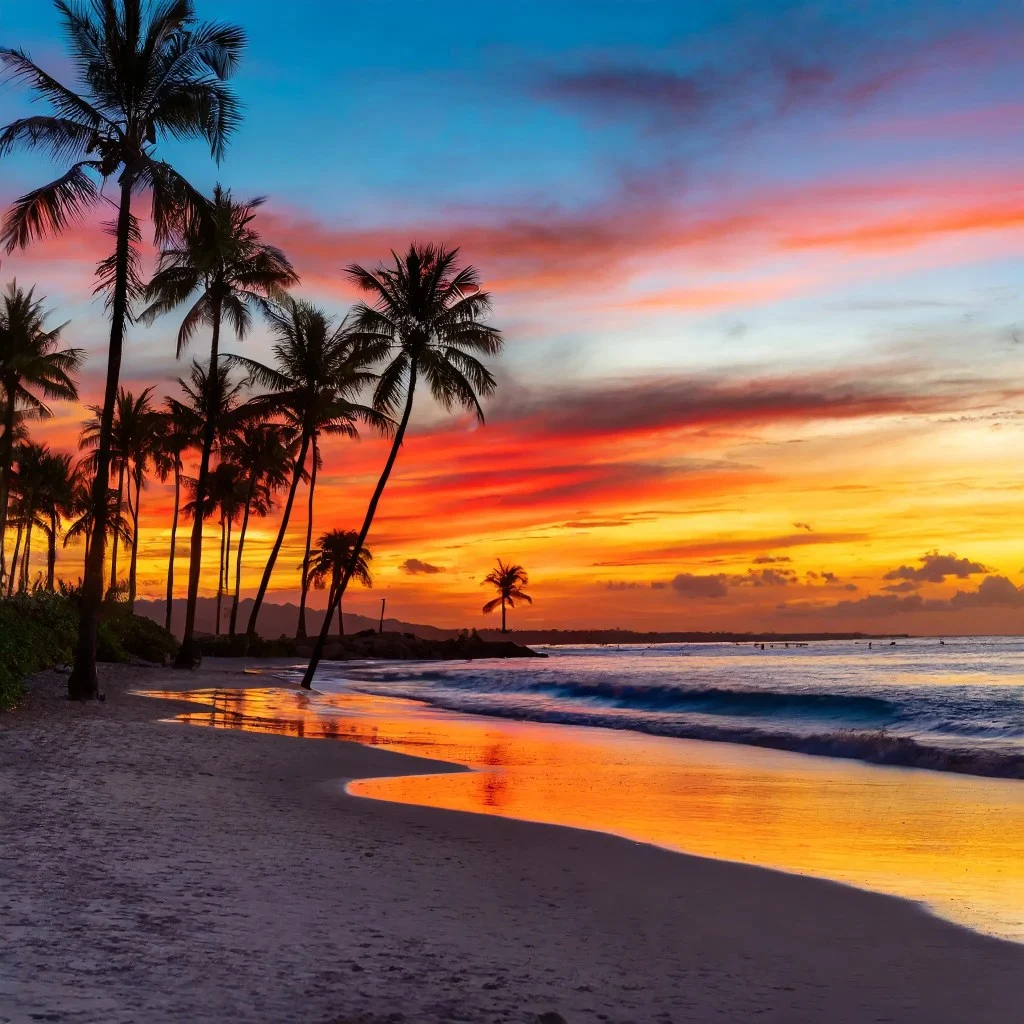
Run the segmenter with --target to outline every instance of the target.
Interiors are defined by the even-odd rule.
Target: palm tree
[[[0,48],[0,66],[12,79],[24,81],[54,112],[15,120],[0,132],[0,158],[17,147],[46,151],[53,159],[74,161],[57,179],[16,199],[0,233],[0,239],[10,252],[45,234],[56,234],[103,199],[98,182],[114,178],[120,190],[116,220],[107,227],[115,242],[114,253],[99,265],[100,288],[107,289],[111,322],[107,370],[94,477],[93,514],[97,542],[91,544],[84,579],[78,646],[67,689],[72,699],[92,699],[98,694],[95,660],[97,630],[103,595],[103,565],[112,429],[125,331],[139,287],[138,223],[132,213],[132,196],[148,192],[157,245],[167,242],[177,225],[202,214],[206,202],[169,164],[154,157],[158,139],[204,138],[218,163],[240,116],[235,97],[225,83],[237,67],[245,40],[241,28],[197,21],[192,0],[94,0],[89,5],[54,0],[63,21],[70,57],[82,80],[82,92],[76,93],[36,65],[22,49]]]
[[[269,299],[283,300],[285,289],[299,282],[296,273],[280,249],[263,242],[251,225],[264,199],[258,198],[246,203],[234,202],[231,192],[215,187],[208,217],[190,222],[161,253],[157,272],[145,292],[150,304],[141,317],[148,323],[195,298],[184,318],[178,333],[177,352],[179,358],[201,324],[211,327],[210,367],[218,366],[221,325],[226,318],[239,340],[243,340],[251,325],[253,308],[260,309]],[[183,638],[176,665],[191,666],[195,660],[193,636],[202,556],[203,518],[194,517],[190,549],[189,577]],[[215,416],[208,413],[205,418],[195,499],[201,504],[205,500],[217,422]],[[212,392],[207,403],[215,401]]]
[[[39,511],[47,518],[48,554],[46,588],[52,592],[55,588],[56,543],[62,520],[70,519],[74,515],[79,483],[79,472],[70,454],[46,451],[41,466],[41,486],[37,494]]]
[[[309,577],[315,589],[322,589],[329,584],[329,607],[337,592],[343,575],[349,563],[353,561],[354,546],[359,536],[356,531],[333,530],[319,537],[309,568]],[[372,553],[364,547],[355,559],[351,577],[367,588],[373,588],[373,579],[369,564],[373,558]],[[339,635],[344,636],[344,627],[341,595],[338,595],[338,615]]]
[[[132,536],[128,592],[128,609],[133,612],[137,589],[137,566],[140,540],[139,521],[141,494],[146,475],[161,442],[162,415],[148,401],[153,390],[152,386],[146,389],[136,404],[133,427],[127,452],[130,460],[130,470],[127,495],[129,512],[132,517]],[[135,486],[134,500],[131,493],[133,482]]]
[[[63,546],[67,547],[71,543],[78,540],[84,540],[86,565],[94,533],[94,522],[92,496],[93,487],[91,481],[83,478],[76,490],[73,514],[77,516],[65,532]],[[110,487],[107,492],[106,513],[104,520],[105,539],[129,548],[133,540],[131,521],[124,511],[116,490]],[[82,477],[89,471],[88,460],[83,460],[78,467]]]
[[[235,579],[229,623],[229,637],[235,638],[240,593],[242,558],[247,529],[251,512],[263,518],[272,510],[274,493],[286,485],[292,472],[297,446],[295,432],[287,425],[272,423],[249,423],[225,437],[224,448],[226,456],[237,464],[248,469],[245,498],[236,556]]]
[[[482,321],[490,308],[490,296],[479,288],[479,275],[473,266],[457,267],[458,249],[412,245],[402,258],[393,252],[393,266],[381,265],[374,272],[352,264],[347,272],[351,280],[371,297],[372,305],[360,302],[354,310],[351,332],[353,340],[376,358],[391,357],[375,388],[374,407],[395,413],[404,400],[404,407],[390,452],[368,507],[354,550],[361,551],[409,424],[417,383],[422,375],[434,398],[445,410],[465,409],[474,413],[482,424],[484,417],[478,397],[492,394],[497,384],[489,370],[479,360],[476,354],[497,355],[503,346],[500,330]],[[302,686],[310,689],[323,649],[334,608],[340,601],[356,566],[351,562],[341,579],[302,680]]]
[[[31,543],[34,525],[46,530],[47,522],[41,512],[41,495],[46,483],[46,461],[49,455],[48,446],[39,443],[27,442],[19,447],[16,453],[17,467],[17,486],[19,535],[23,530],[24,544],[21,554],[22,561],[18,589],[22,591],[28,589],[31,558]],[[11,568],[11,583],[18,569],[18,544],[16,543],[14,561]],[[8,594],[13,589],[9,581]]]
[[[174,400],[166,396],[164,403],[164,410],[161,414],[161,434],[158,446],[154,452],[154,470],[161,482],[165,482],[172,474],[174,479],[174,498],[168,560],[166,591],[165,629],[170,633],[171,627],[177,528],[180,509],[181,479],[183,468],[183,455],[195,442],[191,424],[174,405]]]
[[[250,642],[255,633],[259,613],[285,534],[310,447],[313,453],[310,475],[310,510],[302,577],[302,597],[297,635],[305,636],[305,598],[308,587],[308,558],[311,538],[312,502],[319,459],[319,435],[332,434],[358,438],[356,423],[360,420],[387,434],[392,422],[375,409],[352,402],[361,389],[378,378],[367,368],[380,357],[372,347],[354,343],[344,322],[339,324],[320,309],[304,301],[290,300],[267,310],[268,321],[277,339],[273,349],[278,368],[272,368],[246,357],[231,355],[229,361],[249,371],[248,383],[266,388],[270,393],[252,398],[248,404],[255,414],[278,415],[299,435],[299,452],[294,463],[292,479],[277,536],[254,602],[247,629]]]
[[[11,467],[19,426],[28,414],[41,419],[51,415],[49,408],[36,393],[40,391],[44,399],[78,400],[77,388],[71,376],[80,368],[84,355],[81,349],[60,347],[61,334],[67,323],[49,330],[44,326],[48,315],[43,306],[44,298],[35,299],[33,288],[26,292],[11,281],[0,303],[0,410],[3,414],[3,434],[0,438],[0,582],[5,574],[4,539],[7,527],[7,512],[11,481]]]
[[[138,396],[123,388],[119,387],[110,437],[110,461],[117,469],[118,477],[115,516],[119,516],[124,502],[126,477],[128,486],[128,508],[133,520],[129,585],[129,600],[133,605],[137,556],[138,533],[137,529],[139,493],[156,436],[155,411],[150,402],[154,387],[148,387]],[[102,435],[102,409],[91,405],[92,418],[84,423],[79,448],[92,450],[86,460],[94,473],[98,464],[98,452]],[[118,543],[112,547],[109,592],[113,592],[118,584],[117,568]],[[133,482],[136,487],[136,500],[132,501],[131,492]]]
[[[205,497],[209,507],[209,515],[218,514],[221,531],[220,553],[215,618],[215,635],[220,635],[222,618],[221,613],[223,595],[228,586],[228,567],[230,563],[231,539],[231,528],[245,502],[246,494],[246,479],[244,470],[238,465],[222,459],[210,475],[208,490]]]
[[[525,569],[521,565],[509,563],[505,565],[499,557],[497,564],[482,581],[482,585],[492,585],[498,592],[498,596],[485,604],[482,609],[484,614],[488,614],[500,606],[502,614],[501,632],[506,634],[506,606],[514,609],[516,601],[532,604],[532,598],[521,589],[529,583]]]

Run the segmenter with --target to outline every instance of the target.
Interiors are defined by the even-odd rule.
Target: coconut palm
[[[248,383],[264,388],[269,392],[251,399],[248,405],[255,413],[278,416],[299,435],[299,448],[279,529],[250,616],[247,632],[250,642],[255,633],[259,613],[286,532],[297,489],[311,448],[313,453],[310,472],[310,513],[320,455],[318,438],[323,434],[358,437],[357,422],[363,422],[387,434],[392,422],[375,409],[353,402],[361,389],[378,378],[367,368],[379,358],[379,348],[354,343],[344,322],[340,323],[309,302],[291,300],[268,309],[267,317],[276,341],[273,348],[276,369],[246,357],[231,355],[228,360],[249,372]],[[305,636],[305,596],[308,589],[308,560],[312,519],[310,515],[302,576],[302,591],[298,635]]]
[[[155,413],[150,401],[154,387],[147,387],[138,395],[119,387],[110,436],[109,451],[110,461],[117,471],[117,479],[115,516],[119,517],[125,500],[125,483],[128,487],[127,502],[132,521],[130,552],[129,600],[133,603],[138,540],[137,525],[139,492],[157,435]],[[103,409],[91,405],[92,418],[84,423],[79,445],[82,450],[92,450],[85,460],[93,474],[97,471],[99,451],[102,435]],[[111,567],[108,591],[113,592],[118,586],[117,566],[119,545],[115,542],[111,551]],[[134,503],[130,493],[134,482],[136,489],[136,498]]]
[[[86,565],[94,531],[94,523],[92,497],[92,482],[88,478],[89,468],[87,459],[79,464],[81,482],[76,491],[73,513],[76,517],[65,531],[63,547],[79,540],[84,540]],[[127,548],[132,544],[132,530],[130,518],[125,512],[115,489],[109,487],[107,495],[107,507],[104,519],[105,539]]]
[[[19,447],[15,454],[17,465],[16,485],[17,489],[17,520],[19,531],[19,541],[23,533],[24,546],[21,550],[21,564],[19,573],[18,561],[20,544],[16,542],[15,553],[11,569],[11,578],[8,585],[8,593],[12,592],[15,574],[19,576],[18,589],[22,591],[28,589],[33,528],[37,526],[45,530],[48,523],[41,511],[41,496],[46,484],[46,462],[49,455],[49,446],[28,441]]]
[[[161,414],[161,425],[159,442],[153,454],[154,470],[162,483],[173,475],[174,483],[174,497],[168,559],[166,590],[165,628],[171,631],[171,626],[177,529],[180,510],[181,484],[184,454],[196,441],[190,420],[182,415],[181,411],[176,409],[171,398],[165,397],[164,410]]]
[[[210,475],[205,497],[210,509],[209,515],[218,515],[221,532],[220,554],[215,616],[215,635],[220,635],[222,618],[221,614],[223,595],[228,586],[228,567],[230,563],[231,541],[231,529],[245,504],[247,487],[245,471],[239,465],[222,459]]]
[[[132,540],[127,599],[129,610],[133,612],[137,591],[137,569],[140,539],[139,522],[141,495],[147,474],[161,443],[162,414],[153,408],[149,400],[153,387],[144,390],[133,411],[135,415],[127,452],[130,464],[127,494],[129,512],[132,518]],[[132,495],[132,483],[135,488],[134,499]]]
[[[250,515],[254,513],[259,517],[264,517],[272,511],[274,494],[288,483],[297,451],[297,439],[294,431],[286,425],[274,423],[249,423],[225,437],[224,452],[227,458],[247,469],[246,491],[236,555],[234,588],[229,623],[229,636],[235,638],[240,593],[242,557]]]
[[[437,403],[447,410],[464,409],[485,420],[479,398],[492,394],[496,386],[495,378],[476,356],[498,354],[503,346],[500,330],[482,321],[490,308],[490,296],[479,288],[479,275],[473,266],[458,267],[458,249],[411,245],[404,256],[392,253],[393,265],[381,265],[372,272],[354,264],[347,269],[348,277],[370,297],[370,304],[361,303],[354,307],[351,330],[353,341],[377,358],[391,357],[375,388],[374,407],[390,413],[403,409],[388,458],[369,503],[354,551],[361,551],[408,427],[418,382],[422,378]],[[355,567],[350,563],[340,582],[302,680],[303,687],[310,688],[322,653],[334,607],[341,599]]]
[[[0,232],[9,252],[47,234],[58,234],[102,200],[99,182],[115,178],[119,192],[116,220],[107,227],[114,238],[114,253],[99,265],[100,287],[107,290],[111,323],[106,380],[97,448],[93,516],[98,542],[91,544],[84,580],[78,648],[68,687],[72,699],[90,699],[98,695],[95,662],[97,627],[103,595],[103,564],[113,421],[125,330],[139,286],[138,225],[132,212],[132,196],[148,193],[157,245],[167,242],[178,224],[201,215],[206,201],[167,163],[154,157],[159,140],[204,138],[217,162],[240,118],[237,102],[225,81],[235,72],[244,44],[244,33],[233,25],[198,23],[192,0],[93,0],[88,4],[54,0],[65,30],[70,59],[83,82],[78,94],[36,65],[22,49],[0,48],[0,66],[11,79],[24,81],[54,113],[18,119],[0,131],[0,158],[15,148],[42,150],[58,161],[72,161],[58,178],[16,199]]]
[[[59,535],[61,522],[71,518],[74,514],[79,485],[79,472],[70,454],[46,451],[41,462],[41,485],[36,496],[39,512],[47,519],[48,550],[46,588],[52,592],[55,586],[56,543]]]
[[[501,632],[506,634],[506,607],[514,608],[517,600],[532,605],[532,598],[521,589],[529,583],[525,569],[521,565],[509,563],[505,565],[499,557],[496,567],[489,572],[481,584],[493,586],[498,591],[498,596],[484,604],[482,610],[484,614],[488,614],[500,606],[502,615]]]
[[[27,417],[44,418],[52,415],[44,399],[78,400],[78,392],[72,376],[80,367],[84,356],[82,349],[60,347],[61,335],[67,323],[47,330],[45,323],[48,315],[43,306],[44,298],[36,299],[33,288],[26,292],[11,281],[0,302],[0,410],[3,414],[3,434],[0,438],[0,581],[4,575],[4,539],[7,527],[7,512],[11,481],[11,466],[19,429]]]
[[[353,561],[354,546],[358,538],[357,531],[333,530],[319,537],[309,565],[309,576],[313,586],[319,590],[329,585],[328,601],[330,606],[337,592],[343,575],[349,563]],[[369,564],[373,558],[372,553],[364,547],[354,561],[354,566],[350,577],[369,589],[373,587],[373,579]],[[339,635],[344,636],[344,627],[341,595],[338,595],[338,615]]]
[[[194,299],[178,331],[177,352],[179,358],[201,325],[211,327],[210,366],[218,366],[221,325],[226,319],[240,341],[251,327],[253,312],[270,299],[283,300],[285,289],[297,283],[298,276],[280,249],[263,242],[251,224],[264,199],[258,198],[245,203],[237,202],[219,185],[215,188],[208,216],[188,223],[161,253],[157,271],[145,292],[150,304],[141,317],[148,323]],[[195,660],[193,636],[202,556],[202,517],[195,517],[191,537],[188,589],[183,637],[177,664],[190,666]],[[205,415],[195,499],[202,504],[207,490],[211,456],[217,424],[214,415]]]

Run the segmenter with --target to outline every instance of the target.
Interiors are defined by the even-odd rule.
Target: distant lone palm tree
[[[43,399],[79,400],[73,375],[81,366],[84,356],[82,349],[60,347],[61,334],[67,323],[47,330],[45,323],[47,315],[42,298],[36,299],[32,289],[26,292],[11,281],[0,303],[0,409],[3,415],[3,433],[0,437],[0,582],[5,574],[4,544],[11,484],[11,469],[16,443],[26,418],[47,418],[52,414]]]
[[[254,310],[262,309],[268,300],[284,301],[285,289],[299,282],[297,275],[281,250],[265,243],[251,225],[263,198],[240,203],[218,185],[215,189],[208,215],[186,223],[185,229],[160,254],[158,270],[145,291],[151,304],[141,316],[148,323],[188,302],[192,302],[178,331],[177,352],[179,359],[200,325],[211,327],[210,367],[218,367],[221,326],[226,319],[238,340],[243,340],[251,327]],[[203,517],[194,517],[190,546],[189,576],[182,642],[176,664],[187,667],[195,664],[194,628],[202,559]],[[207,401],[208,411],[203,418],[198,475],[196,479],[196,501],[203,505],[209,485],[211,455],[219,426],[215,414],[216,395],[211,390]],[[207,373],[211,386],[216,379],[213,373]]]
[[[533,605],[532,598],[521,589],[529,583],[525,568],[516,564],[505,564],[498,558],[497,565],[482,581],[482,585],[492,585],[498,592],[498,596],[485,604],[482,609],[483,613],[488,614],[500,606],[502,615],[501,632],[506,634],[506,607],[514,608],[517,601]]]
[[[364,547],[357,557],[353,558],[358,535],[356,531],[333,530],[319,537],[309,565],[309,577],[315,589],[321,589],[329,585],[328,608],[337,595],[339,635],[344,636],[344,627],[341,595],[337,594],[341,579],[350,563],[354,564],[350,577],[369,589],[373,587],[373,579],[369,564],[373,558],[372,553]]]
[[[207,201],[167,164],[153,155],[161,139],[204,138],[218,163],[241,116],[236,99],[225,83],[237,68],[246,37],[240,28],[224,24],[197,22],[193,1],[95,0],[89,4],[60,1],[55,4],[63,22],[71,65],[78,70],[83,90],[78,94],[38,67],[22,49],[0,47],[0,67],[11,78],[25,82],[54,112],[15,120],[0,132],[0,158],[15,148],[34,149],[71,164],[58,178],[16,199],[0,234],[9,252],[47,234],[56,234],[104,200],[100,182],[115,181],[119,192],[116,220],[107,227],[115,240],[115,252],[99,265],[100,285],[107,290],[111,323],[107,370],[95,463],[93,513],[96,536],[86,564],[75,663],[67,685],[72,700],[97,697],[96,642],[102,601],[111,436],[126,326],[139,291],[139,225],[132,211],[132,197],[148,193],[157,245],[163,244],[182,220],[201,215]]]
[[[354,264],[346,270],[351,280],[370,297],[371,304],[359,302],[352,314],[351,337],[376,359],[389,359],[376,385],[373,407],[392,414],[403,408],[389,455],[369,503],[354,551],[361,552],[406,433],[418,382],[422,378],[434,399],[446,410],[463,409],[472,412],[482,424],[484,416],[478,396],[489,396],[496,388],[496,380],[476,355],[499,355],[503,345],[500,331],[482,320],[490,309],[490,296],[479,288],[479,275],[473,266],[458,267],[458,249],[411,245],[403,257],[393,252],[393,265],[379,265],[373,272]],[[356,567],[350,561],[332,601],[300,685],[310,688],[326,642],[331,617]]]

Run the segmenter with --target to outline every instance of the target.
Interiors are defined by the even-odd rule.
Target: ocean
[[[547,659],[418,664],[323,665],[317,685],[344,686],[370,694],[410,698],[453,711],[524,720],[630,730],[659,736],[736,743],[885,764],[1008,778],[1024,778],[1024,640],[1017,638],[952,638],[885,641],[831,641],[805,644],[714,644],[546,647]]]

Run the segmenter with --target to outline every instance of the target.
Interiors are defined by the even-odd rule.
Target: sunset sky
[[[303,278],[298,293],[342,315],[353,298],[341,267],[376,261],[413,240],[459,244],[495,295],[493,319],[507,338],[484,428],[422,403],[370,537],[378,586],[345,599],[348,611],[370,611],[386,595],[389,613],[410,621],[483,626],[481,580],[497,555],[525,565],[535,605],[512,613],[510,625],[681,629],[890,630],[904,632],[1019,632],[1024,616],[1024,472],[1024,134],[1024,11],[1017,5],[883,2],[792,4],[624,2],[473,4],[378,3],[247,0],[196,0],[200,14],[245,25],[251,41],[236,87],[247,113],[220,169],[200,146],[165,144],[160,152],[206,191],[218,180],[240,197],[269,196],[259,222],[266,239],[283,246]],[[0,280],[39,285],[69,341],[89,350],[82,398],[96,402],[105,370],[106,326],[91,274],[111,243],[97,225],[110,214],[2,261]],[[315,528],[358,527],[387,446],[369,437],[326,443]],[[122,382],[171,394],[189,364],[174,361],[175,317],[129,333]],[[60,79],[73,81],[49,3],[3,3],[0,41],[25,48]],[[152,481],[142,497],[141,593],[163,596],[172,491]],[[296,599],[306,516],[301,492],[270,599]],[[55,175],[47,160],[17,156],[0,163],[0,203]],[[56,447],[74,449],[84,410],[64,405],[39,434]],[[251,531],[244,582],[253,591],[277,524],[268,518]],[[33,109],[23,88],[0,85],[0,124]],[[269,359],[266,331],[258,328],[243,351]],[[77,578],[82,552],[68,548],[58,570]],[[205,594],[217,584],[212,524]],[[188,355],[204,358],[209,340],[201,337]]]

